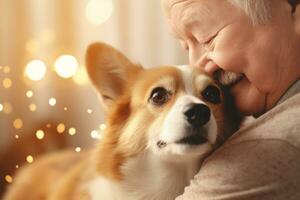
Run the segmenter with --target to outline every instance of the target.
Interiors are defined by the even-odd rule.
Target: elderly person
[[[189,59],[192,66],[201,68],[216,79],[222,84],[229,86],[238,108],[243,115],[254,115],[256,119],[244,126],[221,147],[204,162],[199,172],[184,193],[178,200],[208,199],[229,200],[267,199],[278,200],[300,199],[300,55],[300,6],[297,7],[297,1],[285,0],[161,0],[169,24],[175,36],[189,53]]]

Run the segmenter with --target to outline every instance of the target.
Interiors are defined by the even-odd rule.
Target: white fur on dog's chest
[[[89,192],[92,200],[97,200],[101,199],[110,200],[145,200],[143,199],[152,200],[170,200],[183,193],[184,187],[188,185],[190,180],[195,174],[199,166],[199,163],[185,163],[181,166],[170,163],[169,164],[163,163],[158,159],[148,155],[142,155],[130,160],[122,167],[123,174],[125,174],[124,181],[119,182],[115,182],[100,176],[91,181],[89,187]]]

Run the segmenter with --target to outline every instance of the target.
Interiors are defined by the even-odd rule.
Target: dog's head
[[[144,69],[139,65],[132,63],[122,54],[108,45],[100,43],[95,43],[88,48],[86,57],[88,74],[100,95],[107,114],[107,128],[96,153],[99,158],[99,170],[102,175],[115,179],[120,179],[122,175],[119,168],[128,160],[147,151],[156,155],[164,161],[171,162],[183,162],[189,159],[198,159],[208,154],[217,145],[221,143],[233,133],[238,127],[240,119],[228,94],[210,78],[198,69],[185,66],[162,66],[149,69]]]

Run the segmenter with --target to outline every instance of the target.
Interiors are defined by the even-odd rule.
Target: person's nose
[[[202,48],[196,47],[189,47],[189,62],[191,66],[198,68],[200,68],[207,73],[207,74],[212,76],[219,68],[219,66],[209,57],[210,52]]]

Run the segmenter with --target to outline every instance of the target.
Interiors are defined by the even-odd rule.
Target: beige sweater
[[[190,186],[186,188],[184,194],[175,200],[262,200],[300,200],[300,86],[300,81],[293,85],[279,102],[281,103],[271,110],[242,128],[237,132],[220,148],[207,159],[202,166],[199,172],[195,177]]]

